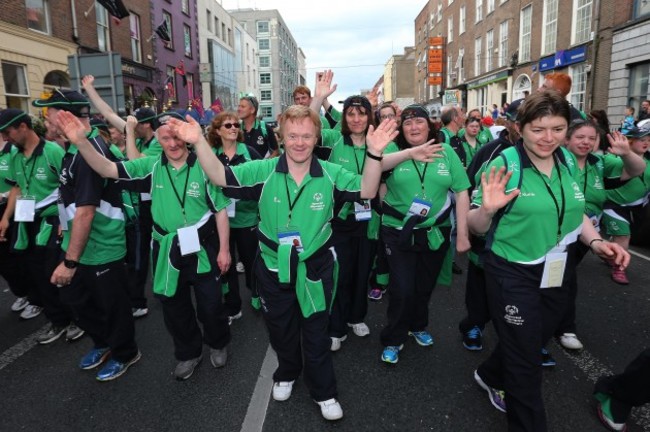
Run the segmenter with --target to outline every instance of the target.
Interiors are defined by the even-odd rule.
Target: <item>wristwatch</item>
[[[79,264],[79,262],[77,261],[71,260],[64,258],[63,263],[65,267],[69,269],[73,269],[77,267]]]

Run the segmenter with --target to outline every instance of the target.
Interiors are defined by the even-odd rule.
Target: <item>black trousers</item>
[[[3,242],[0,242],[0,274],[6,281],[11,292],[17,297],[27,297],[29,290],[29,286],[23,282],[20,276],[19,269],[16,263],[16,259],[15,255],[11,253],[12,237],[12,228],[14,223],[10,220],[6,235],[7,240]],[[0,204],[0,215],[3,214],[6,209],[6,203]]]
[[[554,335],[558,337],[565,333],[576,333],[576,305],[578,286],[578,276],[577,271],[573,271],[568,281],[569,297],[565,313]],[[590,249],[587,245],[580,242],[575,245],[574,251],[575,255],[575,263],[578,265]]]
[[[61,300],[59,291],[56,286],[50,283],[50,279],[55,269],[61,261],[60,241],[58,237],[58,217],[50,218],[50,222],[54,224],[50,238],[46,246],[35,246],[35,239],[40,227],[41,221],[38,217],[34,222],[27,223],[29,246],[24,250],[15,252],[15,262],[21,283],[29,287],[27,291],[27,297],[30,304],[42,306],[44,314],[53,325],[60,327],[66,326],[73,321],[73,311]]]
[[[262,311],[269,334],[270,342],[278,357],[278,367],[272,376],[274,381],[292,381],[297,379],[304,367],[304,378],[312,398],[316,401],[323,401],[337,397],[337,390],[333,364],[330,348],[331,342],[328,334],[329,310],[315,313],[306,319],[302,314],[296,295],[295,289],[281,289],[276,272],[269,271],[262,258],[258,257],[255,266],[255,273],[257,278],[262,306]],[[313,281],[322,280],[327,305],[331,302],[333,286],[333,271],[334,257],[329,251],[311,259],[306,276]]]
[[[249,290],[254,289],[252,280],[253,270],[253,265],[258,247],[258,240],[256,234],[256,226],[245,228],[230,228],[230,243],[231,266],[227,274],[225,279],[228,283],[229,291],[224,297],[225,302],[228,315],[232,316],[241,311],[242,302],[240,293],[239,278],[235,265],[237,261],[236,256],[242,262],[245,268],[245,282]],[[256,292],[252,294],[256,297]]]
[[[144,240],[140,225],[127,225],[125,230],[126,236],[127,253],[126,257],[127,275],[129,297],[131,301],[132,308],[147,308],[147,301],[145,293],[145,288],[147,280],[147,274],[149,269],[150,249],[145,253],[142,248],[142,243]]]
[[[459,323],[459,328],[462,333],[465,333],[477,325],[482,331],[490,318],[485,282],[485,274],[483,269],[475,264],[470,260],[468,263],[466,284],[465,289],[465,303],[467,312],[467,316]]]
[[[100,265],[79,265],[70,284],[59,288],[62,300],[71,307],[77,317],[79,326],[89,334],[93,341],[96,348],[110,347],[113,358],[121,362],[125,362],[131,359],[136,355],[138,350],[135,340],[135,330],[128,293],[125,268],[122,260]]]
[[[438,250],[432,251],[426,245],[426,239],[422,247],[408,249],[402,247],[393,235],[384,234],[385,247],[390,271],[390,281],[389,300],[387,312],[387,323],[381,332],[380,339],[383,346],[399,346],[406,341],[409,331],[422,331],[427,327],[429,311],[428,305],[449,246],[449,229],[444,229],[443,234],[445,240]]]
[[[158,295],[162,305],[163,315],[165,324],[174,342],[176,360],[185,361],[199,357],[203,349],[203,342],[212,348],[221,349],[229,344],[231,336],[227,316],[223,303],[221,285],[216,259],[218,247],[218,238],[215,234],[202,244],[208,254],[208,258],[213,265],[210,272],[203,274],[196,273],[198,259],[196,255],[190,255],[182,258],[180,265],[180,274],[175,295],[171,297]],[[156,263],[159,250],[158,243],[154,242],[152,261]],[[193,286],[196,303],[196,312],[193,304],[191,291]],[[203,328],[203,334],[197,322],[197,317]]]
[[[547,430],[545,413],[542,395],[542,381],[541,350],[552,336],[566,309],[568,298],[568,279],[575,266],[569,258],[562,287],[543,289],[539,288],[544,265],[524,266],[511,263],[487,251],[485,258],[486,285],[492,321],[499,339],[496,347],[487,360],[478,367],[478,374],[488,386],[504,390],[506,394],[508,432],[543,432]]]
[[[612,396],[616,401],[616,406],[623,412],[619,413],[626,418],[629,416],[632,407],[637,407],[650,402],[650,349],[645,349],[625,368],[624,372],[620,374],[599,379],[595,386],[594,391],[604,393]]]

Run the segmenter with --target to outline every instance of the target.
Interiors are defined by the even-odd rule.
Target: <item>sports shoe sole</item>
[[[61,331],[47,339],[40,340],[36,341],[41,345],[45,345],[53,342],[57,340],[65,333],[65,329],[61,330]]]
[[[107,351],[103,353],[101,357],[94,363],[90,365],[83,367],[80,366],[80,369],[85,370],[90,370],[95,368],[102,364],[110,356],[111,352],[112,351],[108,350]]]
[[[474,346],[467,345],[464,341],[463,344],[464,348],[470,351],[480,351],[483,349],[482,345]]]
[[[66,336],[66,341],[68,342],[72,342],[78,340],[85,335],[85,331],[83,330],[80,331],[80,332],[76,334],[72,337],[68,337],[67,333]]]
[[[610,426],[608,419],[607,419],[602,411],[602,409],[600,403],[599,403],[597,407],[597,413],[599,418],[601,422],[608,430],[613,431],[622,432],[626,432],[627,430],[627,425],[624,425],[622,429],[616,429]]]
[[[191,370],[188,376],[176,376],[178,375],[174,374],[175,379],[179,381],[183,381],[188,380],[192,376],[195,371],[196,368],[201,364],[203,357],[204,356],[200,356],[197,362]]]
[[[490,387],[486,385],[478,374],[476,370],[474,372],[474,378],[478,385],[488,393],[489,399],[491,403],[497,410],[501,412],[506,413],[506,410],[504,409],[498,404],[495,401],[491,390]]]
[[[138,352],[135,357],[134,357],[126,363],[125,363],[124,367],[121,371],[116,374],[109,377],[100,379],[101,378],[96,377],[97,381],[101,382],[105,382],[114,380],[118,378],[124,374],[129,368],[131,366],[140,360],[141,356],[141,352],[139,350]]]
[[[415,340],[417,344],[424,347],[428,346],[432,346],[434,343],[433,338],[432,338],[430,343],[425,343],[421,342],[419,338],[413,333],[412,332],[408,332],[408,335],[414,337]]]

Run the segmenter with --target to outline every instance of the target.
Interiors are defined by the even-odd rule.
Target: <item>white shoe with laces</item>
[[[327,420],[337,420],[343,418],[343,413],[342,408],[339,402],[334,398],[328,400],[319,402],[320,401],[315,401],[320,407],[322,416]]]
[[[347,325],[352,328],[354,334],[359,337],[364,337],[369,335],[370,333],[368,326],[363,322],[359,323],[352,324],[348,323]]]
[[[11,307],[12,312],[19,312],[26,308],[29,304],[29,303],[26,297],[18,297],[14,302]]]
[[[331,351],[337,351],[341,349],[342,343],[344,341],[347,339],[347,335],[345,335],[340,338],[334,337],[330,337],[331,339]]]
[[[21,312],[20,317],[21,318],[26,320],[34,318],[41,314],[43,307],[38,306],[30,304],[25,307],[23,311]]]
[[[565,333],[560,336],[560,343],[564,348],[572,350],[580,350],[584,348],[583,344],[580,341],[574,333]]]
[[[292,393],[292,389],[294,381],[285,382],[281,381],[279,382],[275,382],[273,385],[272,395],[274,400],[279,401],[284,401],[288,400]]]

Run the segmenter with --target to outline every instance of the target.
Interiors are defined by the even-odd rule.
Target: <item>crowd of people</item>
[[[121,377],[142,355],[136,343],[134,320],[148,315],[146,285],[150,273],[153,297],[161,303],[164,324],[173,339],[176,380],[188,380],[202,360],[205,343],[214,369],[227,365],[232,323],[243,316],[242,281],[250,292],[251,308],[262,312],[278,362],[271,395],[275,401],[287,401],[300,374],[325,420],[343,418],[331,352],[341,350],[349,334],[367,338],[368,302],[389,296],[385,322],[379,336],[381,361],[395,366],[410,336],[420,347],[432,346],[435,338],[428,330],[429,301],[436,284],[449,284],[453,273],[466,272],[465,316],[458,325],[466,350],[482,351],[484,328],[491,321],[498,338],[494,351],[472,374],[495,408],[507,414],[509,431],[546,431],[546,420],[542,394],[542,367],[556,364],[544,346],[554,336],[569,351],[584,348],[576,333],[577,267],[589,250],[608,263],[613,281],[626,285],[630,226],[639,222],[650,193],[650,122],[633,123],[616,133],[602,127],[602,117],[585,115],[566,101],[571,79],[562,73],[548,74],[539,91],[486,113],[451,106],[443,111],[438,128],[423,105],[376,104],[376,98],[356,95],[346,98],[341,113],[327,101],[336,89],[330,70],[317,74],[313,95],[305,85],[294,89],[294,104],[280,115],[278,132],[257,118],[258,102],[253,96],[242,97],[236,110],[218,113],[206,131],[189,116],[142,108],[122,119],[95,91],[92,76],[82,78],[84,93],[57,89],[47,98],[33,101],[33,106],[46,109],[47,133],[38,134],[34,118],[18,109],[0,111],[0,130],[4,142],[0,158],[0,272],[16,297],[11,309],[27,320],[44,313],[51,325],[37,340],[45,345],[65,336],[70,342],[89,334],[94,347],[78,361],[81,370],[97,369],[96,380],[107,381]],[[650,401],[650,353],[646,350],[619,376],[601,378],[595,390],[600,418],[610,430],[624,430],[631,408]],[[468,267],[461,270],[454,256],[469,253]],[[98,115],[91,118],[91,102]]]

